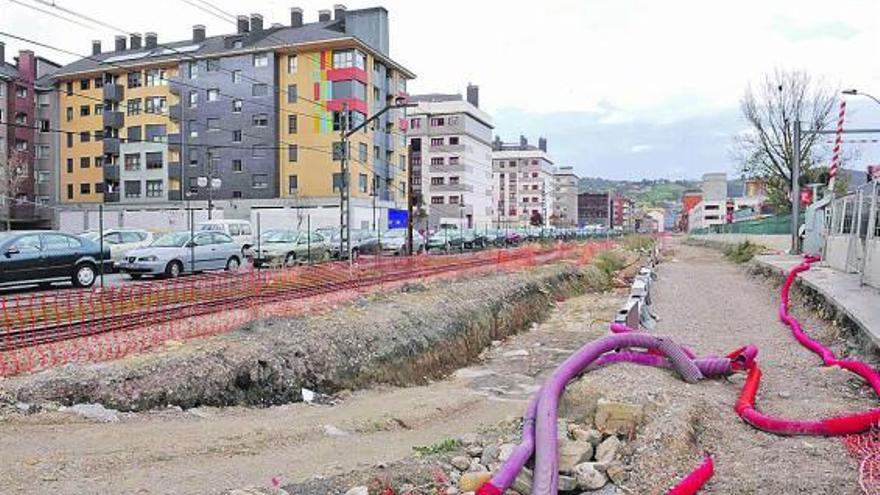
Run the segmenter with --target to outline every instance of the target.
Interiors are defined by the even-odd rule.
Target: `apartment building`
[[[609,227],[611,223],[611,194],[607,192],[595,193],[586,192],[578,194],[578,227],[594,226]]]
[[[210,37],[202,25],[193,26],[191,39],[162,44],[154,33],[116,38],[112,52],[103,51],[99,40],[92,43],[92,56],[64,67],[55,75],[63,126],[67,131],[59,150],[62,204],[105,203],[127,206],[155,206],[187,200],[204,201],[209,198],[222,208],[245,211],[260,207],[338,208],[341,178],[338,148],[344,124],[349,130],[399,97],[406,97],[406,81],[415,76],[389,57],[388,12],[382,7],[352,10],[336,4],[333,11],[321,10],[316,22],[305,23],[302,9],[291,8],[289,23],[267,26],[261,15],[239,16],[235,32]],[[352,206],[358,209],[371,206],[370,178],[375,178],[379,198],[392,206],[405,207],[407,155],[403,131],[407,122],[402,112],[395,109],[353,137],[350,144]]]
[[[47,89],[47,79],[57,69],[58,65],[27,50],[21,50],[11,62],[6,60],[5,45],[0,41],[0,165],[3,169],[0,175],[3,179],[0,185],[0,229],[8,227],[18,229],[46,227],[51,224],[52,210],[48,207],[54,199],[53,175],[54,171],[53,147],[55,137],[53,127],[57,122],[52,91]]]
[[[634,202],[630,199],[620,195],[616,195],[611,198],[611,227],[628,232],[634,231],[635,227],[636,211]]]
[[[479,108],[479,87],[469,84],[466,99],[459,94],[452,95],[446,94],[414,95],[409,100],[419,106],[410,110],[408,131],[413,179],[412,189],[416,203],[424,215],[419,220],[420,226],[455,225],[464,228],[488,226],[492,221],[492,138],[493,124],[490,116]]]
[[[553,172],[553,208],[550,220],[551,224],[558,227],[573,227],[577,226],[579,220],[578,185],[578,177],[571,166],[559,167]]]
[[[526,226],[536,223],[549,226],[549,217],[554,208],[553,184],[554,164],[547,152],[547,140],[540,137],[538,146],[531,145],[523,135],[517,143],[503,143],[498,136],[493,143],[492,159],[493,163],[493,216],[497,226]]]

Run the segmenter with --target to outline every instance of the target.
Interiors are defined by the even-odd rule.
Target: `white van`
[[[254,245],[252,230],[250,222],[246,220],[230,220],[224,219],[222,220],[210,220],[196,224],[196,231],[205,231],[222,232],[232,237],[241,250],[243,254],[250,249]]]

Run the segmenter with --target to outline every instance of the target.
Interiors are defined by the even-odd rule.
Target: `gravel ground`
[[[702,450],[715,455],[716,473],[704,493],[769,493],[858,494],[856,462],[848,456],[839,438],[780,437],[757,431],[740,420],[733,410],[744,376],[687,385],[668,372],[620,364],[586,375],[567,392],[568,401],[582,402],[598,395],[645,404],[648,415],[632,446],[630,490],[634,493],[661,493],[700,462]],[[756,406],[768,414],[801,419],[814,419],[876,407],[876,397],[848,373],[838,369],[821,367],[819,359],[796,343],[787,328],[777,321],[778,288],[765,280],[749,278],[741,268],[723,261],[719,253],[703,248],[678,244],[660,267],[653,308],[661,320],[653,333],[671,336],[678,342],[689,346],[699,355],[722,355],[748,343],[757,345],[764,377]],[[793,312],[812,336],[841,348],[841,342],[835,342],[837,330],[798,306]]]

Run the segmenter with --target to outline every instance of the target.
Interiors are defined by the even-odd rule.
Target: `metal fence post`
[[[310,265],[312,261],[311,248],[311,234],[310,219],[310,215],[307,215],[307,256],[308,262]]]
[[[102,289],[105,287],[104,274],[104,265],[105,261],[104,254],[104,242],[103,237],[104,233],[103,216],[103,204],[98,204],[99,212],[99,251],[100,249],[99,261],[100,285]]]
[[[256,226],[257,240],[256,238],[257,250],[255,259],[259,259],[262,253],[261,248],[261,212],[258,211],[256,214]],[[258,271],[261,267],[261,263],[256,263]]]

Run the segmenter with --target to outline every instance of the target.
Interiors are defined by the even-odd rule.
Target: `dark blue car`
[[[51,231],[14,231],[0,233],[0,286],[28,284],[38,284],[42,286],[48,286],[55,282],[72,282],[75,287],[92,287],[99,273],[99,263],[110,261],[110,247],[105,245],[103,257],[98,244],[89,240],[63,233]]]

